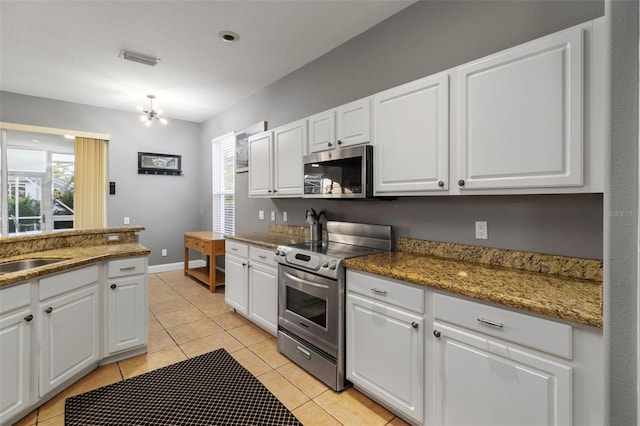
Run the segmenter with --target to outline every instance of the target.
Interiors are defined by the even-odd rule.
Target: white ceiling
[[[18,1],[0,0],[0,90],[134,112],[137,105],[148,106],[147,94],[156,94],[158,106],[166,117],[201,122],[329,51],[413,3],[413,0],[271,0],[249,1],[239,0],[217,1],[56,1]],[[153,67],[123,60],[118,54],[122,48],[160,58],[159,66]],[[224,29],[239,33],[240,40],[235,44],[223,43],[217,34]]]

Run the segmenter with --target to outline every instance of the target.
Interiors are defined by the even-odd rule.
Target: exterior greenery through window
[[[233,133],[217,138],[212,141],[212,181],[213,223],[213,231],[219,233],[233,234],[235,230],[235,207],[234,184],[235,173],[234,164],[235,140]]]

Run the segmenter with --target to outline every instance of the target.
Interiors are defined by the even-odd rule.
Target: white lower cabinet
[[[256,324],[275,336],[277,332],[277,312],[278,306],[277,291],[277,265],[275,261],[273,251],[230,241],[226,241],[225,270],[225,300],[227,304]]]
[[[93,264],[45,276],[39,279],[0,289],[0,424],[12,424],[65,387],[99,365],[100,361],[115,352],[122,359],[144,351],[147,339],[146,257],[133,257]],[[125,349],[136,348],[136,353]],[[112,273],[114,266],[119,273]],[[106,281],[107,276],[116,277]]]
[[[39,373],[39,397],[43,396],[56,387],[99,360],[100,356],[99,299],[99,270],[97,264],[87,267],[41,279],[39,283],[40,341],[41,349],[38,359]]]
[[[226,241],[225,266],[225,302],[239,313],[244,315],[248,315],[248,246],[231,241]]]
[[[105,309],[104,356],[109,356],[133,348],[146,345],[147,341],[147,257],[133,257],[131,258],[109,261],[107,265],[107,283],[104,287],[105,301]]]
[[[278,279],[277,264],[275,261],[273,251],[266,250],[254,247],[250,247],[249,280],[248,292],[249,298],[248,305],[249,319],[274,335],[277,334],[278,301]]]
[[[420,309],[423,305],[424,295],[422,290],[382,279],[369,275],[347,271],[346,325],[346,375],[355,387],[392,409],[403,417],[421,424],[423,420],[424,378],[424,318]],[[419,303],[416,310],[415,301]]]
[[[572,395],[573,369],[571,363],[572,326],[438,294],[434,298],[433,349],[434,377],[433,404],[435,425],[572,425],[573,400]],[[520,345],[513,343],[512,339],[519,341]],[[484,328],[486,332],[477,331]]]
[[[30,404],[31,354],[31,330],[34,317],[32,311],[30,298],[31,292],[31,283],[25,283],[3,290],[0,301],[0,424],[5,424],[6,420],[23,410]]]

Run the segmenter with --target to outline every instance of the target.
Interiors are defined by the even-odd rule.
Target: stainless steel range
[[[278,273],[278,329],[277,338],[279,351],[333,389],[339,391],[350,385],[345,378],[345,269],[342,263],[343,259],[391,250],[392,241],[391,226],[329,221],[327,225],[328,240],[278,247],[275,253],[279,264]]]

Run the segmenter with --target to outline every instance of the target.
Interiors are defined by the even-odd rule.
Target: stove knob
[[[321,266],[324,268],[325,268],[329,267],[329,263],[326,261],[324,262],[323,262]]]
[[[281,252],[279,249],[276,249],[275,252],[275,256],[279,256]]]
[[[337,263],[336,262],[332,262],[330,266],[329,267],[330,270],[335,270],[337,266]]]

